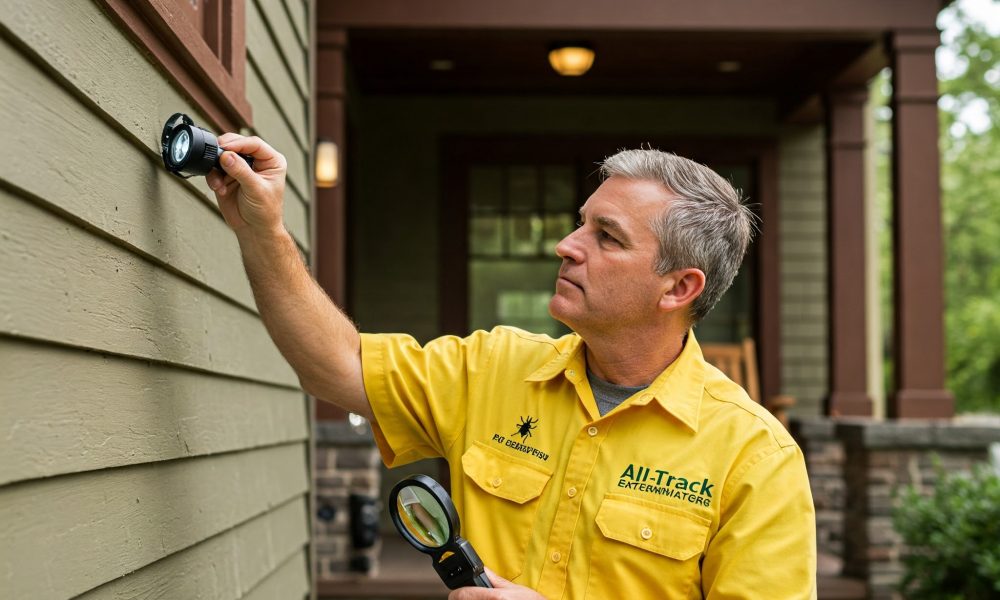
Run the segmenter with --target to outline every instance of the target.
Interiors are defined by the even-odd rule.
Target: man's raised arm
[[[222,213],[228,225],[235,231],[241,250],[244,264],[262,320],[280,351],[296,372],[304,389],[309,393],[371,419],[373,415],[363,384],[361,364],[361,339],[356,327],[329,298],[312,277],[303,262],[294,241],[283,226],[282,207],[287,165],[284,157],[259,138],[227,133],[219,137],[220,144],[225,150],[221,162],[228,175],[213,171],[205,178],[215,193]],[[254,155],[254,169],[233,152]]]

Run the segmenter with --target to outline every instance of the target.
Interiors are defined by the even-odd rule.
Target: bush
[[[916,488],[907,488],[899,497],[900,502],[894,512],[894,525],[908,547],[903,558],[905,570],[900,589],[907,598],[935,600],[967,599],[974,600],[1000,597],[1000,478],[983,464],[971,474],[949,474],[940,469],[938,481],[931,495],[924,495]]]

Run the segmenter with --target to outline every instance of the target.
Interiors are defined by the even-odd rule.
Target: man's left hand
[[[542,596],[532,589],[515,584],[486,569],[486,573],[493,585],[493,589],[474,587],[464,587],[453,591],[448,595],[448,600],[546,600]]]

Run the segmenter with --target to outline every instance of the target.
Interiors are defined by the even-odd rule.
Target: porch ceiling
[[[851,69],[868,78],[885,64],[877,36],[856,34],[845,37],[814,35],[692,32],[590,31],[583,35],[562,31],[516,30],[454,30],[350,29],[347,48],[349,60],[362,93],[603,94],[720,94],[776,97],[791,109]],[[552,44],[567,41],[585,41],[594,47],[597,57],[591,71],[581,77],[561,77],[548,65],[547,52]],[[452,61],[452,70],[433,70],[432,61]],[[739,63],[738,71],[724,72],[719,64],[732,61]]]

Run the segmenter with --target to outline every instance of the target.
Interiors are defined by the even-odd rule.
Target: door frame
[[[698,162],[746,164],[750,168],[754,184],[748,195],[752,202],[760,206],[761,228],[757,238],[755,276],[751,289],[756,309],[753,322],[756,335],[762,394],[765,399],[780,393],[781,332],[780,327],[780,232],[777,155],[777,141],[772,138],[750,137],[701,138],[678,136],[663,136],[641,139],[633,135],[615,136],[572,135],[444,136],[441,141],[441,198],[439,216],[439,259],[438,264],[439,334],[468,335],[468,175],[470,165],[559,162],[566,165],[566,160],[556,161],[552,158],[572,157],[579,174],[591,172],[579,163],[595,161],[625,147],[650,146],[671,151]],[[577,184],[579,190],[588,190],[586,176],[580,175]]]

